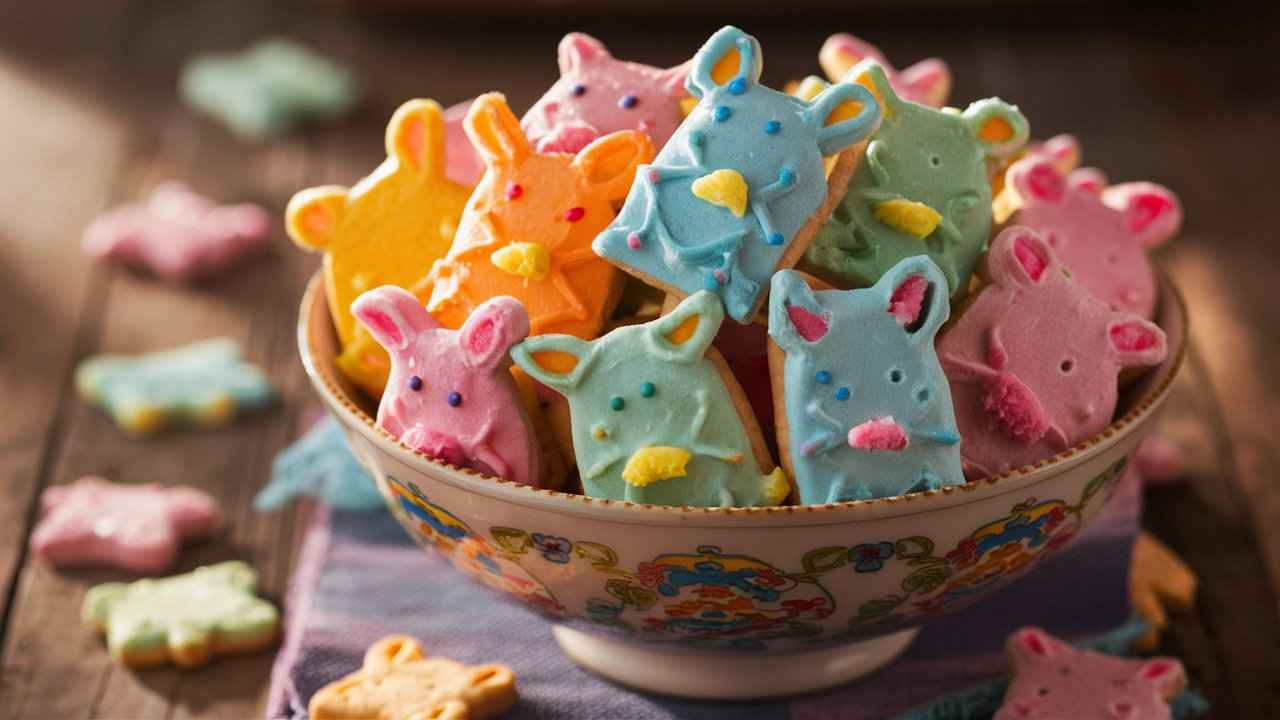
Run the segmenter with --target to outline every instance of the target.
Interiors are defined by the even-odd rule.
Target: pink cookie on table
[[[689,97],[685,87],[688,66],[682,65],[665,70],[642,64],[614,59],[600,41],[584,33],[569,33],[560,42],[558,56],[561,77],[522,117],[521,126],[539,153],[558,152],[577,153],[598,137],[619,130],[638,130],[647,134],[657,150],[664,145],[684,118],[680,101]]]
[[[832,82],[839,82],[854,65],[865,59],[872,59],[883,67],[889,81],[899,98],[939,109],[946,104],[951,89],[951,73],[946,62],[937,58],[926,59],[900,71],[896,71],[877,47],[853,35],[846,33],[837,33],[828,38],[819,52],[819,62],[824,72]]]
[[[86,476],[68,485],[48,487],[41,495],[43,515],[33,532],[30,543],[35,554],[58,566],[85,565],[109,565],[132,571],[146,573],[164,571],[175,561],[183,540],[208,535],[220,524],[221,514],[214,499],[200,490],[183,486],[165,487],[158,484],[134,485],[112,483],[98,477]]]
[[[1097,170],[1081,169],[1065,175],[1053,159],[1033,154],[1011,166],[1008,181],[1021,199],[1022,207],[1012,218],[1012,223],[1032,228],[1045,237],[1076,280],[1114,308],[1149,318],[1154,315],[1156,300],[1156,278],[1146,251],[1171,238],[1180,228],[1182,214],[1176,194],[1161,186],[1146,182],[1127,183],[1106,187],[1105,177]]]
[[[1014,226],[1003,231],[993,242],[986,261],[991,280],[938,339],[937,351],[952,390],[966,476],[973,479],[1001,473],[1052,456],[1103,430],[1110,422],[1118,399],[1118,374],[1122,368],[1156,365],[1166,357],[1165,333],[1153,323],[1133,314],[1116,311],[1069,277],[1050,246],[1028,228]]]
[[[377,423],[410,447],[449,463],[498,476],[517,483],[543,487],[547,474],[537,438],[510,372],[509,348],[526,337],[530,329],[527,314],[518,301],[502,295],[478,305],[458,331],[445,329],[436,322],[412,293],[394,286],[384,286],[361,294],[352,305],[353,314],[390,354],[391,366],[387,387],[379,406]]]
[[[1013,668],[1013,679],[993,720],[1167,720],[1173,717],[1168,703],[1186,687],[1186,675],[1182,664],[1173,658],[1128,659],[1078,649],[1049,635],[1039,628],[1029,627],[1015,632],[1007,642],[1006,650]]]
[[[213,201],[176,182],[166,182],[156,187],[145,204],[122,205],[101,215],[84,232],[82,245],[86,253],[97,258],[116,258],[132,265],[145,267],[157,275],[172,279],[183,280],[224,270],[245,255],[260,248],[266,242],[271,225],[271,218],[259,205],[247,204],[218,206]]]

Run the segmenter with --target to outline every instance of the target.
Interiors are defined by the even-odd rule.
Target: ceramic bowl
[[[639,505],[529,488],[441,463],[406,446],[374,424],[371,406],[335,371],[336,342],[319,275],[305,291],[298,330],[301,358],[317,392],[343,427],[356,456],[367,469],[398,520],[423,547],[445,555],[461,573],[552,618],[560,647],[578,663],[617,682],[651,691],[698,698],[745,698],[792,694],[840,684],[888,664],[910,644],[921,621],[978,602],[1071,543],[1109,501],[1121,469],[1167,395],[1185,353],[1186,310],[1181,297],[1167,281],[1162,282],[1160,323],[1169,335],[1169,358],[1122,394],[1119,419],[1100,434],[1052,458],[1000,476],[934,491],[878,500],[777,508],[717,509]]]

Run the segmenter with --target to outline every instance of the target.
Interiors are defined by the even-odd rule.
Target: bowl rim
[[[812,516],[887,511],[889,516],[912,515],[979,500],[974,491],[993,489],[977,495],[986,496],[1014,492],[1063,473],[1095,457],[1125,439],[1136,428],[1146,423],[1166,398],[1185,361],[1189,339],[1189,317],[1184,295],[1163,271],[1156,271],[1162,298],[1171,298],[1182,332],[1165,377],[1129,411],[1099,433],[1055,455],[1005,473],[942,488],[894,496],[834,503],[753,507],[706,507],[659,505],[601,498],[524,485],[446,463],[413,449],[382,428],[345,393],[330,368],[321,366],[310,329],[310,319],[317,314],[328,320],[329,316],[322,269],[316,271],[308,282],[301,300],[297,331],[299,351],[304,369],[325,405],[344,419],[344,424],[358,430],[380,450],[397,458],[407,466],[426,465],[432,478],[497,499],[563,514],[598,516],[602,511],[617,521],[636,523],[691,518],[776,518],[803,515],[823,524],[839,520]]]

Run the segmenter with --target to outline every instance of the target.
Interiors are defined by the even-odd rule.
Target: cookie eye
[[[763,129],[766,134],[770,135],[774,135],[781,131],[781,123],[777,120],[772,119],[765,122]]]
[[[901,383],[905,377],[905,373],[900,369],[894,368],[889,371],[888,376],[889,381],[895,384]]]
[[[620,396],[613,396],[610,400],[610,407],[615,411],[622,411],[625,406],[625,400]]]
[[[656,388],[654,384],[650,382],[643,382],[640,387],[640,395],[645,398],[650,398],[654,396],[656,392]]]
[[[816,371],[814,378],[816,382],[823,385],[827,385],[831,383],[832,379],[831,373],[825,370]]]
[[[582,84],[577,84],[573,86],[571,91],[573,95],[579,97],[583,95],[587,92],[587,87]]]
[[[929,162],[931,166],[936,168],[941,166],[942,162],[941,158],[936,155],[930,155]]]
[[[716,107],[713,112],[714,119],[718,122],[725,122],[732,116],[732,110],[727,106],[722,105]]]
[[[524,191],[522,185],[515,183],[509,183],[505,190],[505,198],[510,201],[518,199],[522,196]]]
[[[1060,367],[1061,373],[1068,374],[1072,372],[1074,368],[1074,360],[1069,358],[1062,360]]]
[[[409,378],[408,383],[409,387],[412,391],[417,392],[421,390],[423,386],[423,381],[418,375],[414,375]]]
[[[622,109],[633,109],[638,104],[639,100],[637,96],[628,94],[620,98],[617,105]]]
[[[457,407],[461,405],[463,401],[461,393],[454,391],[449,393],[446,399],[448,404],[452,407]]]
[[[915,399],[920,403],[927,403],[931,398],[931,391],[926,385],[921,387],[917,388],[914,394]]]
[[[597,424],[591,427],[591,434],[593,438],[598,441],[605,441],[609,436],[609,432],[606,426],[602,424]]]
[[[851,395],[850,388],[842,386],[836,390],[835,394],[835,398],[839,401],[844,401],[848,400]]]
[[[585,214],[585,209],[582,207],[573,207],[564,212],[564,219],[569,222],[576,222],[582,218]]]

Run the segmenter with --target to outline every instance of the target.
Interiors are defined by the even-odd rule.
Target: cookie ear
[[[974,136],[984,147],[988,157],[1004,157],[1020,149],[1027,141],[1029,134],[1029,125],[1026,119],[1017,108],[996,98],[989,98],[972,103],[964,112],[962,116]]]
[[[692,59],[691,70],[686,82],[686,88],[693,97],[700,98],[715,89],[738,81],[744,91],[748,86],[758,82],[762,72],[762,53],[757,39],[732,26],[726,26],[710,37]]]
[[[775,273],[771,279],[769,299],[769,321],[768,330],[770,337],[787,352],[804,352],[827,336],[830,329],[830,315],[822,306],[814,292],[800,273],[792,270],[782,270]]]
[[[1039,628],[1033,627],[1026,627],[1015,632],[1009,639],[1006,646],[1007,652],[1015,668],[1027,667],[1053,657],[1059,653],[1060,647],[1060,642]]]
[[[334,238],[346,208],[348,192],[347,188],[339,186],[321,186],[300,191],[291,198],[285,213],[286,229],[289,236],[299,246],[308,250],[318,250],[326,248]]]
[[[950,308],[945,277],[935,263],[926,254],[901,260],[877,282],[877,288],[882,292],[888,292],[890,300],[887,310],[893,316],[914,342],[927,341],[931,343],[938,330],[948,318]]]
[[[568,75],[591,63],[611,57],[604,44],[595,38],[587,34],[579,32],[573,32],[564,36],[558,45],[558,63],[561,75]]]
[[[951,81],[951,73],[946,61],[934,58],[921,61],[900,72],[898,78],[899,84],[911,90],[913,96],[919,99],[921,103],[931,107],[942,107],[950,95]]]
[[[597,139],[581,150],[573,160],[573,165],[580,170],[586,182],[611,202],[624,200],[631,187],[637,167],[652,160],[654,153],[652,142],[646,133],[628,130],[615,132]]]
[[[501,93],[488,93],[478,97],[472,104],[464,121],[464,128],[473,146],[480,154],[486,165],[517,162],[532,152],[532,148],[505,99]]]
[[[411,169],[424,177],[438,178],[444,175],[445,129],[442,108],[434,100],[414,99],[406,102],[398,108],[388,125],[385,139],[388,156],[396,158],[400,165]]]
[[[511,355],[515,363],[531,377],[567,396],[579,384],[594,358],[595,348],[594,344],[569,335],[549,334],[529,338],[511,348]]]
[[[352,303],[351,311],[377,342],[389,351],[405,350],[410,346],[412,339],[422,332],[438,328],[438,324],[428,313],[416,296],[401,288],[387,285],[363,293]]]
[[[393,635],[382,638],[369,648],[364,657],[363,669],[367,673],[374,676],[383,676],[396,667],[422,659],[426,656],[421,645],[416,639],[406,635]]]
[[[686,298],[668,314],[645,325],[653,346],[661,360],[679,363],[692,363],[702,357],[713,340],[723,320],[724,311],[718,296],[705,289]]]
[[[829,37],[824,43],[819,53],[819,64],[828,78],[833,82],[839,82],[854,65],[865,59],[870,59],[887,66],[885,58],[875,46],[857,37],[847,33],[838,33]]]
[[[844,77],[842,82],[849,83],[855,83],[867,89],[873,95],[880,106],[882,115],[887,118],[892,117],[897,106],[902,102],[890,82],[885,68],[874,59],[864,59],[852,67]]]
[[[805,111],[806,122],[817,130],[819,149],[822,155],[829,156],[863,139],[877,127],[881,118],[881,108],[873,93],[865,87],[847,82],[841,82],[826,88],[816,96]]]
[[[1167,700],[1174,698],[1184,689],[1187,681],[1184,667],[1178,660],[1166,657],[1158,657],[1147,660],[1140,666],[1134,677],[1136,681],[1150,685],[1154,687],[1158,695]]]
[[[1165,358],[1167,351],[1167,339],[1163,330],[1157,325],[1138,316],[1125,313],[1117,313],[1107,327],[1108,343],[1120,367],[1145,367],[1158,364]]]
[[[988,256],[988,269],[993,281],[1000,286],[1010,288],[1021,286],[1033,286],[1049,281],[1053,278],[1061,275],[1058,261],[1049,245],[1030,229],[1022,226],[1015,226],[1002,231],[992,243]]]
[[[1009,181],[1025,205],[1046,204],[1059,204],[1065,199],[1067,190],[1067,179],[1055,163],[1046,155],[1033,155],[1016,161],[1008,171]]]
[[[509,296],[499,296],[485,301],[470,314],[459,331],[458,342],[466,363],[473,368],[492,369],[498,366],[508,355],[510,348],[527,337],[531,326],[525,309],[519,301]]]
[[[1082,154],[1080,146],[1076,137],[1070,134],[1059,134],[1042,143],[1038,153],[1048,155],[1060,170],[1067,172],[1079,166]]]
[[[1155,247],[1176,235],[1182,223],[1182,211],[1177,196],[1165,187],[1150,182],[1132,182],[1114,185],[1103,191],[1103,200],[1105,204],[1124,213],[1126,226],[1135,239],[1144,247]]]

